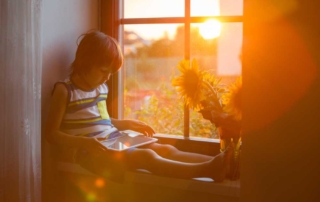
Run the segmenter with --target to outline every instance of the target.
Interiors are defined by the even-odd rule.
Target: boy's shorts
[[[75,156],[75,162],[82,166],[82,167],[99,176],[105,178],[109,179],[115,182],[124,183],[124,177],[125,173],[128,169],[127,160],[126,161],[127,154],[131,152],[133,149],[123,151],[121,152],[109,150],[101,154],[92,154],[87,151],[83,149],[78,149]],[[108,139],[109,139],[121,136],[121,132],[115,131],[109,135]]]

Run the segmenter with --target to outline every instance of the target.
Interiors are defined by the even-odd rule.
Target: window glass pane
[[[191,39],[190,43],[191,47],[191,60],[196,59],[201,70],[205,70],[219,78],[221,78],[220,85],[221,87],[225,87],[236,81],[236,80],[241,74],[241,57],[240,59],[242,44],[242,23],[219,23],[218,21],[212,22],[206,23],[197,23],[191,24]],[[203,118],[201,114],[191,109],[190,116],[190,136],[216,138],[218,138],[215,127],[211,122]]]
[[[243,0],[191,0],[191,16],[204,16],[223,15],[243,15]]]
[[[124,74],[125,98],[124,102],[125,106],[124,118],[137,119],[146,122],[155,129],[157,133],[171,134],[178,135],[183,135],[183,103],[179,98],[179,96],[171,83],[172,78],[179,74],[176,67],[179,61],[183,59],[184,55],[184,40],[183,25],[175,24],[159,24],[155,25],[124,25],[124,53],[125,57],[124,64]],[[156,29],[158,33],[153,33]]]
[[[222,23],[221,31],[221,35],[216,39],[218,39],[217,52],[217,75],[222,77],[237,76],[241,75],[242,72],[241,53],[243,37],[243,23],[239,22],[240,23]],[[229,79],[223,78],[223,82],[227,84]],[[229,80],[232,82],[234,80]]]
[[[180,17],[184,16],[184,0],[124,0],[124,18],[143,18],[164,17]]]

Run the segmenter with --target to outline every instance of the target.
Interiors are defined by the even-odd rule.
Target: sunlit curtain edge
[[[0,126],[1,134],[0,149],[1,147],[0,158],[1,163],[0,168],[0,201],[41,201],[41,67],[42,59],[41,48],[41,10],[42,0],[21,1],[15,0],[1,2],[1,41],[3,45],[1,48],[1,66],[2,74],[0,82],[1,90],[1,122]]]

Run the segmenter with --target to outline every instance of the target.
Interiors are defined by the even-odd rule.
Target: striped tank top
[[[79,136],[96,137],[108,137],[110,133],[118,130],[112,125],[111,120],[107,111],[106,101],[108,93],[108,87],[106,84],[102,84],[95,89],[90,91],[86,91],[79,89],[68,77],[65,81],[57,83],[63,83],[66,87],[68,91],[68,100],[66,109],[60,128],[61,131],[71,135]]]

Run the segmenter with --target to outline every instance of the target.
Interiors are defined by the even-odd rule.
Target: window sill
[[[240,180],[233,181],[227,180],[222,182],[216,183],[210,178],[194,178],[189,180],[187,179],[183,179],[164,177],[138,172],[127,172],[126,177],[126,183],[135,183],[144,184],[152,186],[157,186],[166,187],[172,189],[177,189],[195,192],[207,193],[217,195],[239,198],[240,194]]]
[[[161,138],[174,139],[190,141],[200,142],[204,142],[215,143],[219,144],[220,143],[220,139],[205,138],[193,137],[187,137],[176,135],[172,135],[157,133],[153,136],[156,138]]]
[[[212,197],[215,196],[228,198],[232,198],[234,201],[238,201],[240,196],[240,180],[233,181],[227,180],[220,183],[216,183],[210,178],[196,178],[188,180],[186,179],[170,178],[153,175],[146,171],[142,170],[138,170],[135,172],[128,171],[125,175],[125,180],[122,185],[125,187],[136,187],[140,185],[146,186],[151,189],[157,189],[161,186],[163,190],[179,190],[187,193],[202,194],[206,194]],[[83,168],[80,165],[71,163],[63,162],[57,162],[57,170],[60,172],[65,172],[73,174],[84,175],[93,177],[97,176]]]
[[[220,140],[218,139],[201,138],[193,137],[186,137],[174,135],[160,134],[156,133],[153,137],[158,138],[158,143],[163,144],[169,144],[174,146],[180,150],[182,151],[191,152],[207,155],[214,156],[220,153]]]

